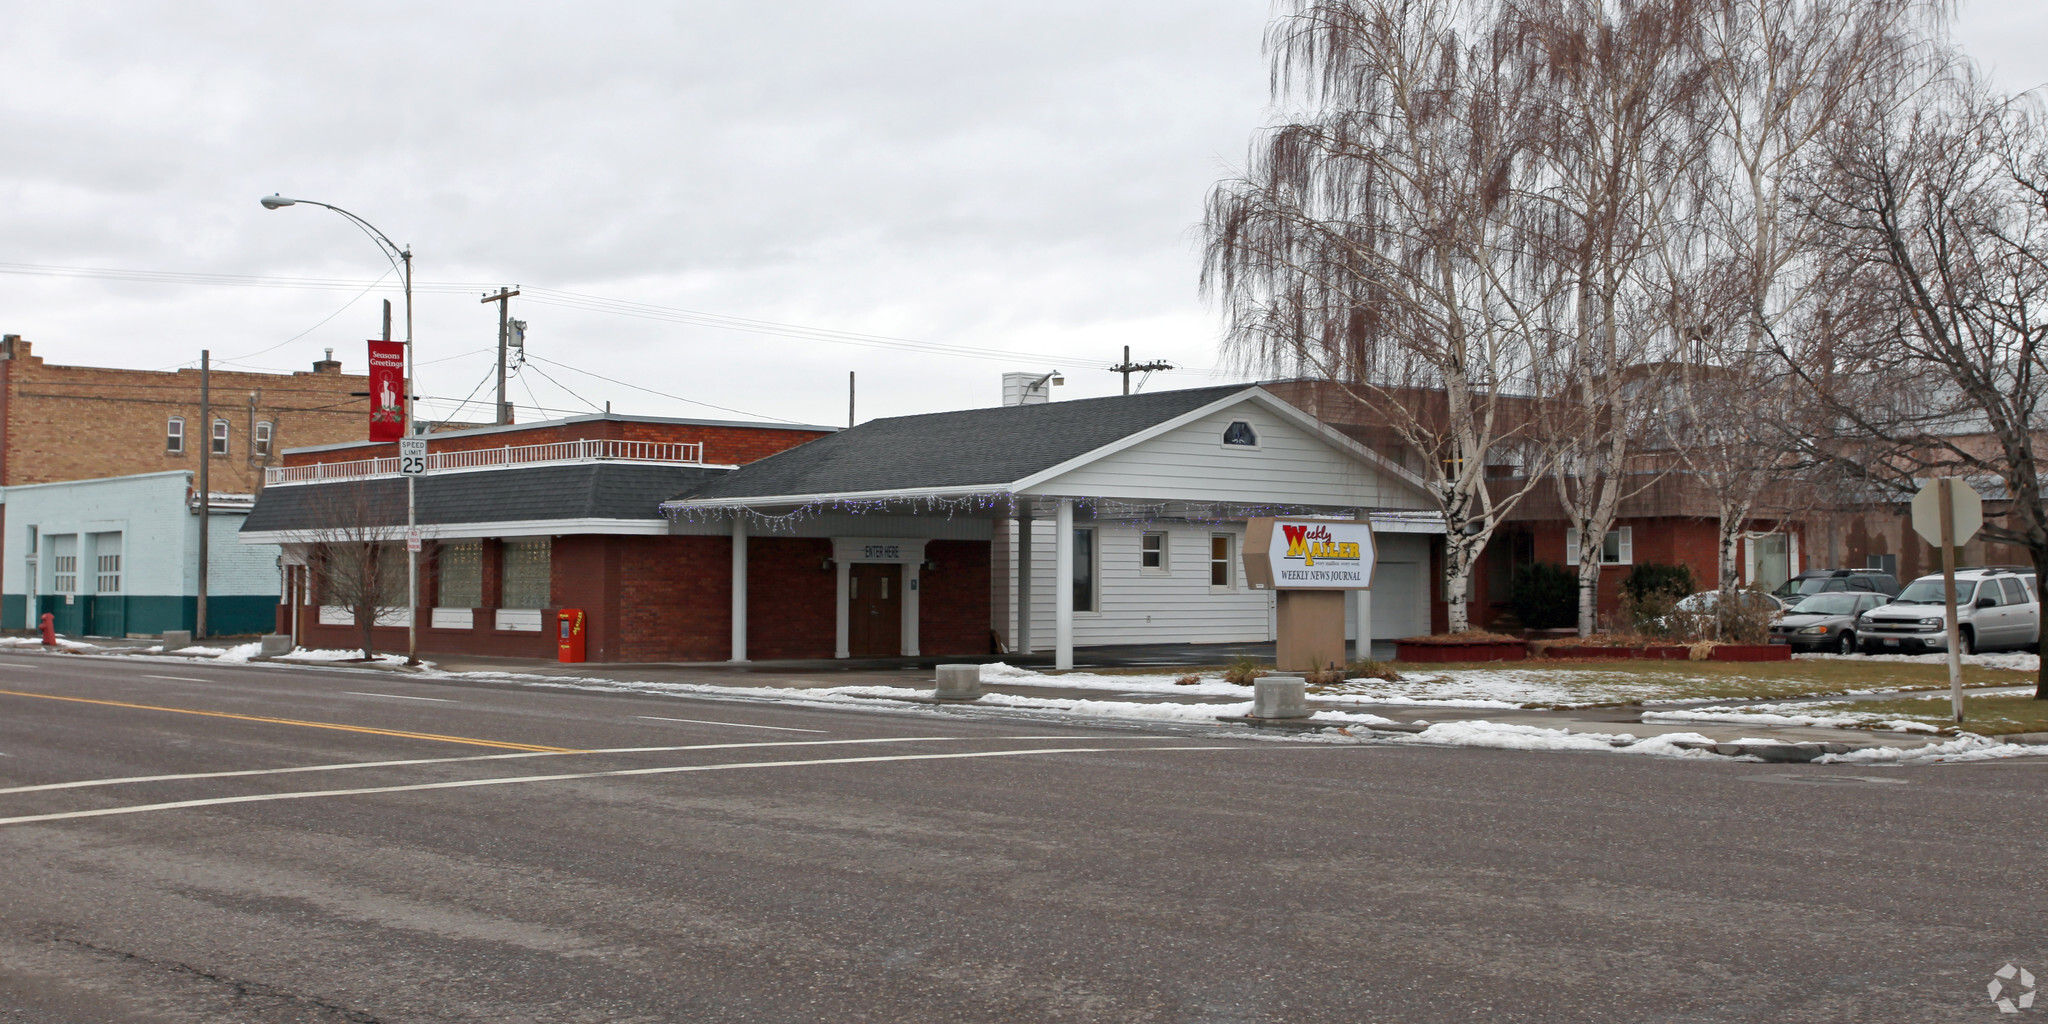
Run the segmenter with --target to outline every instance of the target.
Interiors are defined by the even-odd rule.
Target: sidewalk
[[[1969,747],[1981,738],[1818,726],[1704,722],[1644,722],[1647,706],[1553,708],[1458,706],[1457,702],[1380,701],[1354,696],[1330,700],[1310,694],[1311,719],[1277,723],[1290,731],[1529,749],[1592,749],[1639,746],[1646,752],[1707,751],[1761,756],[1768,760],[1801,761],[1859,751],[1866,760],[1897,760],[1903,753],[1933,747]],[[440,656],[415,669],[400,665],[394,660],[373,665],[329,660],[250,659],[269,666],[299,664],[338,669],[381,670],[478,681],[713,695],[719,693],[771,699],[779,692],[798,699],[870,706],[930,707],[936,665],[977,659],[885,659],[727,663],[567,663],[540,659]],[[1219,719],[1244,717],[1250,710],[1250,689],[1217,683],[1179,688],[1159,673],[1051,675],[1025,667],[1038,659],[984,658],[982,700],[945,703],[942,707],[1251,730],[1243,724],[1225,726]],[[1217,654],[1162,647],[1102,651],[1090,668],[1124,669],[1188,664],[1188,654]],[[111,641],[67,648],[79,654],[166,657],[146,641]],[[48,655],[47,649],[14,641],[0,650],[16,656]],[[2047,746],[2005,755],[2048,753]],[[2021,742],[2042,742],[2037,734]]]

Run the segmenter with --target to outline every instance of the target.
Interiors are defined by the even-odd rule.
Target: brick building
[[[148,478],[147,500],[168,506],[128,509],[136,530],[167,515],[187,516],[195,522],[166,536],[196,535],[196,485],[201,458],[207,458],[213,514],[227,520],[230,533],[263,483],[265,469],[280,464],[284,444],[315,445],[362,437],[367,423],[367,377],[343,374],[331,354],[307,371],[284,374],[215,369],[210,372],[210,408],[202,409],[200,370],[157,371],[49,364],[19,335],[0,336],[0,490],[115,478]],[[122,623],[129,632],[193,626],[194,582],[157,580],[154,573],[57,573],[47,557],[38,567],[34,539],[47,526],[92,519],[101,547],[126,534],[104,514],[84,511],[105,489],[60,489],[35,492],[33,523],[0,504],[0,563],[10,584],[0,605],[0,624],[10,628],[32,625],[37,609],[56,601],[60,620],[89,602],[96,609],[134,606],[136,615],[77,615],[72,630],[93,631]],[[231,632],[274,617],[250,607],[276,599],[275,575],[255,589],[228,570],[249,560],[239,553],[213,563],[210,627]],[[94,584],[103,579],[132,587],[147,579],[164,593],[101,593]],[[135,562],[139,550],[116,544],[99,556]],[[178,494],[157,486],[167,479],[187,482]],[[83,504],[74,511],[61,506],[74,498]]]
[[[565,607],[587,612],[589,658],[607,661],[700,660],[722,656],[729,639],[721,617],[729,602],[728,541],[722,536],[675,536],[658,508],[661,500],[738,466],[829,434],[834,428],[600,414],[522,425],[439,432],[428,436],[428,471],[415,482],[416,521],[421,531],[419,633],[421,651],[494,656],[553,657],[553,613]],[[374,643],[381,650],[404,650],[413,612],[406,607],[403,535],[406,483],[397,473],[396,444],[347,443],[294,449],[273,470],[240,536],[243,543],[281,545],[286,565],[286,613],[276,627],[308,647],[361,647],[363,613],[371,614]],[[347,588],[334,586],[336,551],[360,545],[389,560],[377,588],[375,606],[345,604]]]

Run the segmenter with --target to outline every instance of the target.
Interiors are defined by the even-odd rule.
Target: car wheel
[[[1959,629],[1957,644],[1957,654],[1967,656],[1974,653],[1973,637],[1972,632],[1968,627]]]
[[[1855,636],[1852,632],[1844,631],[1841,635],[1837,644],[1837,653],[1844,655],[1855,654],[1858,650]]]

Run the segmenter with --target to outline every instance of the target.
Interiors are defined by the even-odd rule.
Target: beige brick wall
[[[8,335],[0,346],[0,486],[108,477],[181,469],[196,472],[208,443],[210,419],[228,421],[228,454],[211,458],[210,487],[217,493],[253,493],[260,487],[263,466],[280,464],[283,447],[363,440],[367,432],[368,400],[349,393],[368,390],[366,376],[340,374],[338,364],[325,364],[322,370],[280,374],[212,370],[210,418],[200,408],[200,374],[197,368],[166,372],[46,364],[24,339]],[[184,451],[167,451],[167,425],[172,416],[184,417]],[[255,454],[254,423],[273,423],[268,456]]]

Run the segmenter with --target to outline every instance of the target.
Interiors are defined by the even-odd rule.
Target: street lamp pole
[[[414,370],[416,366],[413,347],[412,253],[409,248],[396,245],[388,236],[360,217],[340,207],[317,201],[288,198],[275,195],[259,199],[262,206],[272,210],[299,204],[319,206],[343,216],[372,238],[391,260],[399,264],[402,276],[405,310],[403,425],[402,436],[410,437],[414,432]],[[408,602],[408,665],[418,665],[417,650],[419,595],[418,551],[411,549],[410,539],[416,528],[413,476],[407,474]]]

